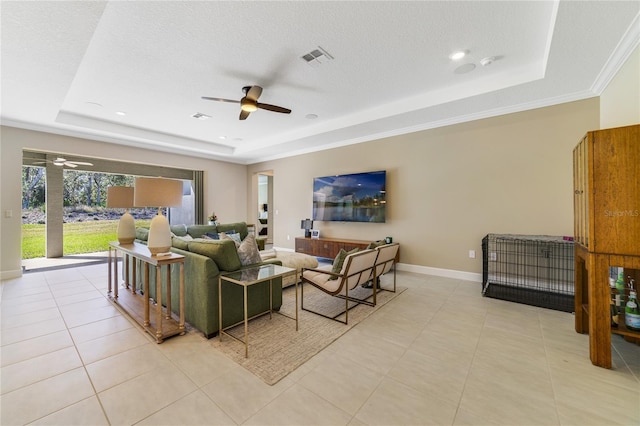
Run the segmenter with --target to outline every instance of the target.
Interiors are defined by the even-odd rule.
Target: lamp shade
[[[162,215],[161,207],[176,207],[182,204],[183,183],[179,180],[160,178],[135,178],[134,202],[134,206],[139,207],[158,207],[158,214],[152,219],[148,235],[147,246],[152,255],[168,254],[171,246],[171,233],[169,223],[166,217]]]
[[[134,197],[134,187],[115,186],[107,187],[107,208],[129,208],[133,207]]]
[[[134,196],[134,187],[111,186],[107,188],[107,208],[123,208],[127,209],[133,206]],[[117,237],[120,244],[131,244],[135,239],[135,224],[134,219],[128,211],[125,211],[118,224],[117,231]]]
[[[183,183],[179,180],[162,178],[135,178],[134,201],[134,207],[176,207],[181,206],[182,202]]]

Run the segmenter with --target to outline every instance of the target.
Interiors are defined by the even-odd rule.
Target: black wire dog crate
[[[563,237],[549,236],[502,234],[489,234],[482,239],[483,259],[483,295],[490,297],[567,312],[574,312],[574,241],[565,241]]]

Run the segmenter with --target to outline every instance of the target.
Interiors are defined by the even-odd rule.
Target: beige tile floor
[[[272,424],[277,425],[410,425],[414,424],[497,425],[585,425],[640,424],[640,348],[613,335],[613,370],[591,366],[588,356],[588,336],[575,333],[571,314],[481,297],[479,283],[399,272],[399,284],[409,289],[273,387],[266,384],[216,351],[197,331],[157,344],[105,298],[107,269],[105,264],[29,273],[19,279],[4,281],[0,287],[1,321],[1,367],[0,424],[99,425],[163,424],[198,425]]]

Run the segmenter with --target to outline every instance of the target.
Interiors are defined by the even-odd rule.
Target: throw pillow
[[[334,260],[332,267],[332,272],[339,274],[342,270],[346,257],[351,254],[357,253],[359,250],[359,248],[355,248],[347,252],[347,251],[341,248],[338,254]],[[332,280],[336,280],[338,277],[332,276],[328,279]]]
[[[249,235],[241,242],[237,249],[238,255],[243,266],[256,264],[262,261],[254,235]]]
[[[380,240],[372,242],[367,246],[367,249],[374,249],[385,244],[386,244],[385,240]]]
[[[203,238],[211,239],[215,240],[219,240],[220,239],[220,235],[217,233],[205,233],[203,236]]]
[[[220,239],[229,239],[233,240],[236,244],[236,247],[240,247],[239,246],[241,242],[240,238],[240,234],[224,232],[222,232],[218,235],[220,235]]]

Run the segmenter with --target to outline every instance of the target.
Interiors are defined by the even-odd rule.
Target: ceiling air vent
[[[302,59],[311,66],[316,67],[323,63],[334,59],[332,55],[322,48],[323,47],[318,46],[318,48],[313,50],[312,51],[301,56]]]
[[[211,118],[212,117],[205,114],[198,112],[194,114],[193,113],[192,117],[201,120],[207,120]]]

